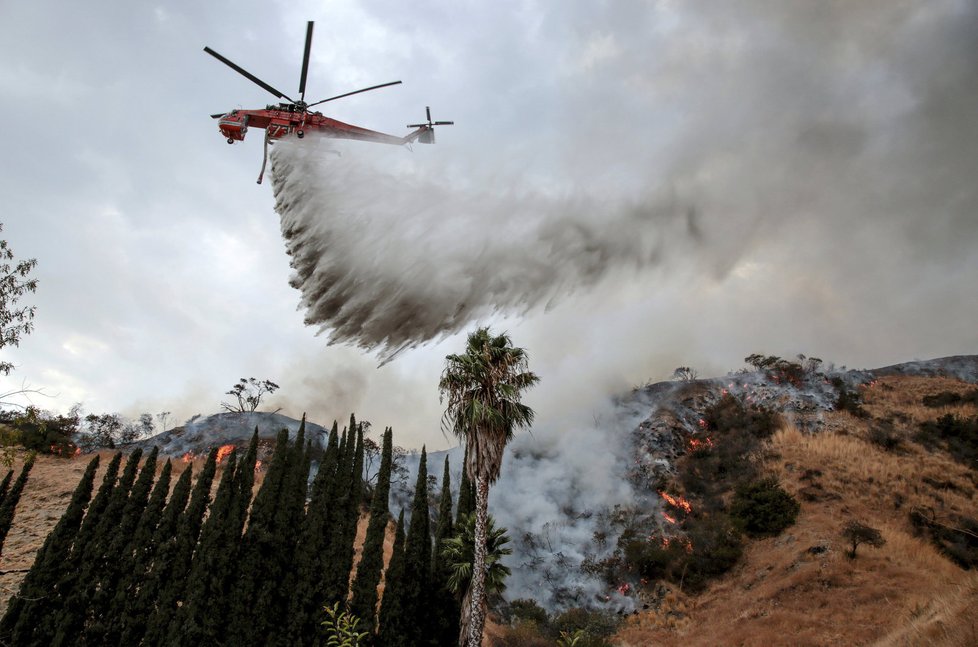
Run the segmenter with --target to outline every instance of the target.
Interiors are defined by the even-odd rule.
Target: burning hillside
[[[849,370],[822,366],[816,361],[788,362],[801,370],[786,375],[776,367],[740,371],[721,378],[656,383],[637,389],[619,400],[592,424],[574,421],[557,429],[539,429],[515,440],[505,462],[503,477],[491,494],[491,509],[514,538],[514,554],[507,562],[514,571],[507,594],[508,599],[531,597],[550,610],[579,606],[594,606],[626,611],[642,607],[640,578],[621,569],[620,539],[626,534],[637,532],[656,541],[688,546],[690,541],[680,528],[681,520],[695,512],[683,494],[667,488],[675,482],[680,462],[691,456],[728,455],[726,460],[737,461],[740,447],[722,446],[725,417],[737,409],[771,434],[787,423],[811,433],[837,429],[840,417],[851,415],[838,409],[859,396],[875,391],[884,375],[941,375],[971,383],[978,382],[978,356],[966,356],[903,364],[876,370]],[[721,420],[704,420],[704,413],[712,410]]]
[[[947,451],[958,451],[927,430],[937,421],[975,416],[969,394],[978,380],[978,357],[955,357],[864,371],[827,369],[811,364],[798,374],[774,364],[711,379],[665,382],[638,388],[590,422],[537,430],[513,442],[491,501],[492,512],[514,541],[506,599],[531,598],[552,612],[576,606],[637,613],[620,633],[625,645],[682,640],[707,645],[717,634],[693,627],[715,627],[717,622],[735,623],[745,640],[757,629],[785,621],[787,610],[812,615],[807,603],[815,593],[837,616],[858,619],[863,642],[893,628],[879,606],[884,595],[901,609],[916,607],[938,619],[938,587],[961,587],[962,600],[971,599],[960,567],[970,563],[973,548],[946,528],[968,528],[975,518],[974,497],[978,484],[972,468],[954,462]],[[704,549],[715,566],[717,537],[710,525],[735,495],[717,490],[716,469],[734,465],[755,475],[772,474],[803,504],[795,525],[778,537],[742,545],[715,574],[703,570]],[[9,572],[29,566],[30,554],[56,520],[83,462],[53,458],[40,462],[12,530],[2,563]],[[221,416],[195,420],[158,438],[175,458],[236,446],[255,429],[292,426],[279,416]],[[839,526],[851,517],[882,529],[886,546],[851,563],[844,559]],[[809,644],[827,644],[814,619],[799,623]],[[751,446],[735,428],[743,423],[759,435]],[[62,471],[65,482],[54,485],[52,465],[71,465]],[[18,574],[10,572],[4,585],[14,591]],[[697,607],[714,609],[716,620],[704,617]],[[860,586],[878,593],[855,599]],[[837,608],[832,595],[848,601],[846,609]]]
[[[163,432],[152,437],[133,443],[132,448],[140,447],[147,451],[154,446],[158,446],[163,454],[180,458],[185,461],[205,458],[212,448],[219,448],[218,462],[222,461],[235,447],[242,449],[247,447],[254,432],[258,431],[260,442],[260,458],[266,459],[274,443],[277,433],[282,429],[288,429],[290,438],[294,438],[301,421],[276,413],[248,412],[231,413],[221,413],[208,416],[194,416],[183,425]],[[306,437],[324,447],[329,430],[315,423],[306,422]]]

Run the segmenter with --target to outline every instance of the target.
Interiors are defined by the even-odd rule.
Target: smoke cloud
[[[274,172],[277,207],[293,269],[292,285],[301,291],[306,323],[324,330],[332,343],[349,343],[390,356],[402,350],[459,331],[470,322],[497,313],[521,313],[554,300],[574,290],[592,286],[611,269],[625,267],[640,269],[664,258],[668,240],[674,247],[696,239],[691,215],[665,197],[651,196],[632,203],[621,197],[608,200],[580,191],[555,197],[517,178],[466,187],[437,179],[447,173],[430,159],[406,158],[401,151],[382,150],[360,143],[321,142],[319,146],[282,142],[275,151]]]

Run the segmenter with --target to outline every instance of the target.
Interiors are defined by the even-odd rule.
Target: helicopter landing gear
[[[296,134],[299,139],[302,139],[304,136],[304,131],[300,129],[301,130],[297,130]]]
[[[227,138],[227,143],[230,145],[234,143],[234,141],[231,137]]]

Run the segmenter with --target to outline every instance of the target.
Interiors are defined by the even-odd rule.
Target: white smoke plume
[[[523,312],[600,280],[611,268],[648,266],[664,257],[668,241],[674,250],[685,240],[695,240],[692,215],[668,198],[651,195],[633,203],[621,197],[602,199],[583,190],[563,195],[551,195],[516,178],[505,181],[503,188],[492,182],[465,187],[438,178],[447,173],[430,159],[356,142],[286,143],[277,145],[273,160],[277,206],[293,269],[292,285],[300,290],[307,324],[319,326],[333,343],[349,343],[368,349],[378,348],[388,357],[399,351],[460,330],[474,320],[499,312]]]

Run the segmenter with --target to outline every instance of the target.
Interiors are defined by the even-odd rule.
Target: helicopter
[[[434,126],[453,125],[454,121],[432,121],[430,107],[426,107],[426,121],[406,126],[415,130],[403,137],[386,134],[346,123],[327,117],[320,112],[310,110],[313,106],[361,93],[399,84],[399,80],[381,84],[345,93],[310,103],[305,102],[306,83],[314,25],[314,21],[308,21],[299,86],[299,100],[292,99],[209,47],[205,46],[204,51],[284,102],[268,105],[263,109],[237,109],[224,113],[211,114],[212,118],[219,119],[218,128],[229,144],[244,140],[249,127],[265,129],[263,164],[257,182],[261,185],[267,162],[269,145],[274,141],[294,133],[297,138],[302,139],[307,131],[320,133],[330,137],[366,141],[396,145],[404,145],[414,143],[435,144]]]

